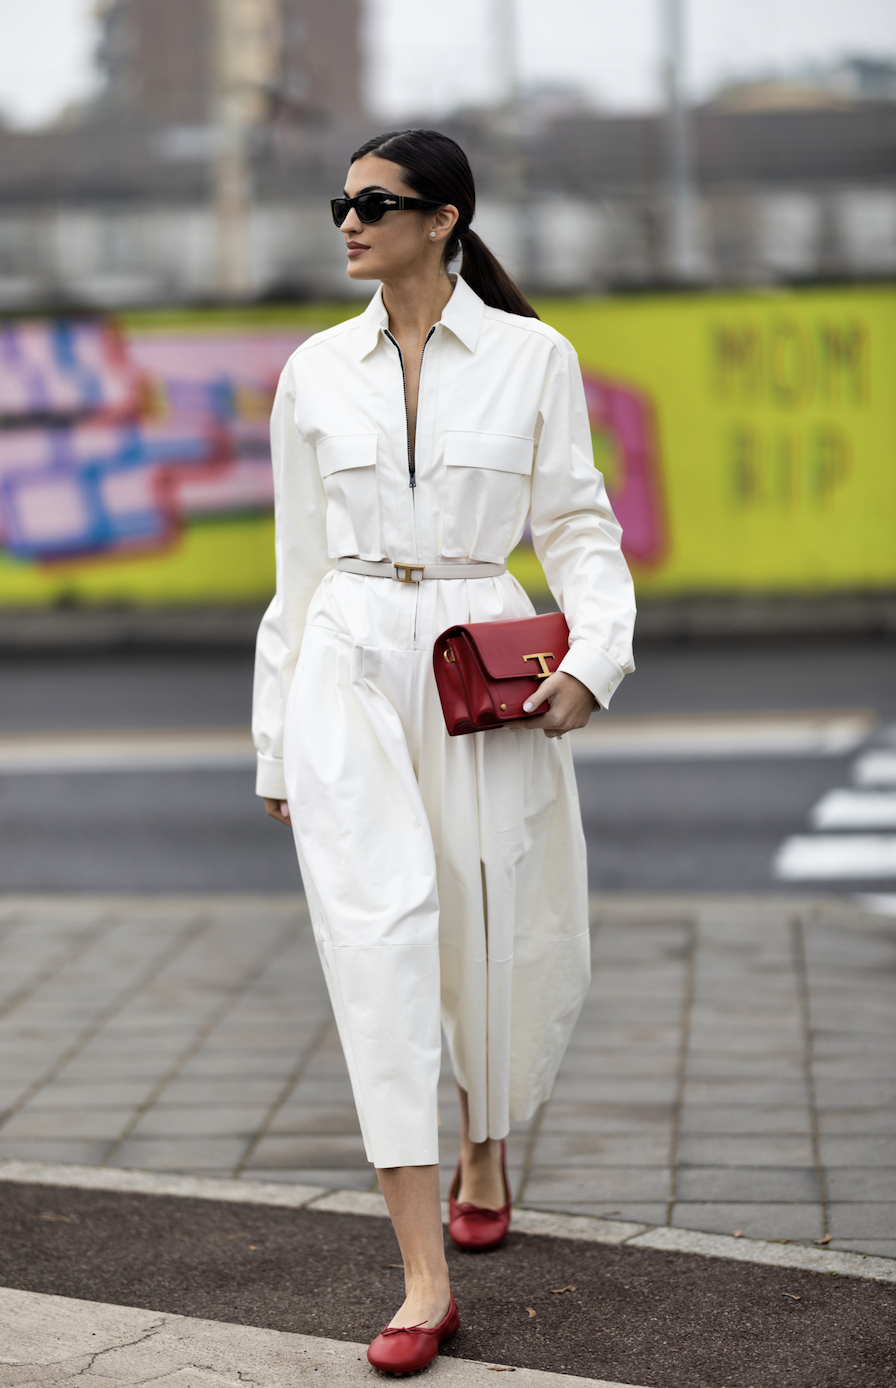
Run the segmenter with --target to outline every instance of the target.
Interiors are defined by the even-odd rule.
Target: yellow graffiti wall
[[[539,301],[539,313],[571,340],[580,355],[597,463],[605,473],[640,596],[886,589],[896,587],[896,285]],[[237,602],[266,600],[273,586],[271,490],[265,421],[281,364],[303,337],[360,310],[345,304],[202,312],[142,313],[119,321],[0,323],[4,366],[0,379],[0,604]],[[537,559],[524,543],[510,565],[533,594],[546,586]]]
[[[665,513],[665,541],[648,563],[629,555],[640,594],[767,591],[811,592],[896,586],[896,286],[739,294],[675,296],[593,302],[559,301],[540,305],[545,317],[575,343],[585,372],[623,381],[652,406],[656,459],[653,505]]]

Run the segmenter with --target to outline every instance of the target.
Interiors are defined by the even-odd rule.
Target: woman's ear
[[[459,219],[459,211],[454,205],[446,204],[435,213],[432,220],[430,233],[433,240],[443,241],[449,238],[454,227]]]

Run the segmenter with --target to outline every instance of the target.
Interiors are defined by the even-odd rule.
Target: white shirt
[[[272,445],[276,506],[277,591],[259,630],[253,728],[259,759],[258,794],[279,798],[286,792],[281,763],[284,712],[311,598],[337,557],[398,561],[503,561],[518,543],[529,517],[534,549],[570,629],[570,649],[559,668],[581,680],[605,708],[625,674],[634,670],[631,646],[635,607],[632,581],[620,549],[620,533],[601,476],[594,466],[588,417],[578,361],[570,343],[543,322],[488,307],[459,276],[451,298],[427,341],[421,362],[415,444],[415,485],[411,486],[403,372],[399,350],[388,334],[388,316],[379,290],[363,314],[308,339],[291,357],[282,374],[272,414]]]

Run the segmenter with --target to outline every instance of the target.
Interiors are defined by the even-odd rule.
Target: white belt
[[[392,579],[404,583],[417,583],[423,579],[476,579],[500,576],[507,571],[506,562],[498,563],[438,564],[384,561],[365,561],[357,558],[343,557],[334,561],[334,567],[339,570],[360,575]]]

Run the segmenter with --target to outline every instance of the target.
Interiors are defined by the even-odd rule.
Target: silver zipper
[[[385,334],[395,347],[398,352],[402,375],[405,410],[409,485],[411,489],[416,489],[415,460],[412,462],[408,410],[406,376],[401,348],[389,330],[384,328]],[[426,347],[435,330],[435,324],[430,330],[424,342],[421,357],[420,373],[418,379],[418,406],[424,354]]]

